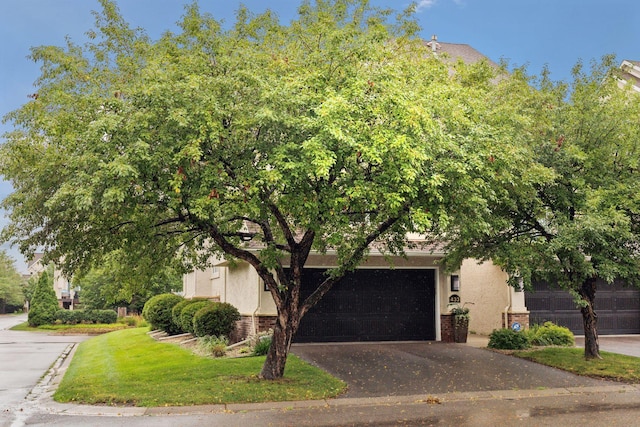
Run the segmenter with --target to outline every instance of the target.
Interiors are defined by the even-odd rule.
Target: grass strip
[[[585,360],[584,355],[584,350],[579,348],[553,347],[539,349],[513,352],[515,356],[557,368],[580,375],[585,376],[629,383],[640,383],[640,358],[608,352],[600,352],[602,359]]]
[[[57,402],[73,402],[87,404],[126,405],[151,407],[211,404],[322,399],[335,396],[343,392],[346,386],[343,382],[290,354],[284,378],[276,381],[261,380],[257,376],[266,357],[251,357],[214,359],[198,356],[176,344],[156,342],[146,334],[147,328],[135,328],[110,333],[92,338],[80,344],[54,397]]]

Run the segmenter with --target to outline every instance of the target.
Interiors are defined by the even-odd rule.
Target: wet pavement
[[[560,370],[485,349],[476,348],[470,345],[426,341],[422,342],[349,343],[329,344],[294,344],[292,352],[303,359],[345,381],[348,385],[347,398],[373,397],[503,390],[521,390],[578,387],[593,387],[618,385],[613,382],[577,376]]]

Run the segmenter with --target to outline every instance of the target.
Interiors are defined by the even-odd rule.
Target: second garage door
[[[323,299],[304,316],[295,339],[296,342],[382,341],[419,340],[435,340],[435,269],[359,269],[347,275],[327,293]],[[326,269],[306,269],[303,281],[302,296],[307,297],[315,287],[303,285],[320,283]]]
[[[621,334],[640,334],[640,290],[632,287],[626,287],[620,280],[610,284],[598,279],[595,303],[595,307],[598,318],[598,333],[602,335]],[[527,307],[530,311],[530,324],[541,324],[548,320],[568,328],[575,334],[584,335],[581,313],[570,293],[544,282],[533,283],[534,291],[525,293]]]

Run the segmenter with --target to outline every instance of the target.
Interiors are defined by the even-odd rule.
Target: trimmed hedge
[[[193,324],[194,316],[199,310],[215,303],[207,300],[205,301],[196,301],[192,303],[187,305],[181,310],[179,318],[180,321],[179,324],[183,332],[188,333],[194,333],[194,328]]]
[[[197,337],[212,336],[229,336],[235,326],[236,321],[240,320],[241,317],[238,311],[233,305],[226,303],[215,302],[198,310],[193,317],[193,331]]]
[[[93,323],[108,324],[116,323],[117,319],[117,313],[113,310],[67,310],[61,309],[56,312],[55,320],[60,323],[65,324]]]
[[[205,298],[193,298],[191,299],[185,299],[181,301],[174,306],[172,310],[172,320],[175,325],[179,326],[182,331],[185,332],[182,327],[180,319],[180,315],[183,309],[187,306],[193,303],[203,301],[209,301]]]
[[[172,310],[175,305],[184,300],[183,297],[170,293],[163,294],[157,295],[148,300],[143,309],[142,315],[146,321],[150,324],[152,329],[160,329],[166,332],[170,335],[174,335],[181,332],[181,328],[177,325],[173,323],[172,316]]]

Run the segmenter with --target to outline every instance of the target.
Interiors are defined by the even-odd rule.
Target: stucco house
[[[494,329],[517,322],[528,326],[528,312],[525,306],[524,293],[507,285],[505,273],[491,263],[479,264],[473,260],[466,260],[455,274],[447,275],[438,263],[443,254],[424,249],[407,251],[407,258],[392,259],[392,264],[374,250],[361,266],[342,280],[303,318],[295,342],[349,341],[449,340],[446,321],[451,304],[469,304],[471,311],[470,331],[487,335]],[[183,277],[184,297],[216,297],[237,307],[243,317],[238,326],[240,336],[245,337],[254,332],[267,330],[272,326],[276,315],[276,307],[270,294],[253,268],[245,262],[229,263],[223,259],[215,259],[213,268],[191,272]],[[335,256],[329,255],[311,254],[306,266],[308,274],[321,274],[326,269],[335,266]]]
[[[620,66],[622,72],[620,78],[620,86],[622,87],[627,84],[631,84],[633,90],[640,93],[640,61],[627,60],[623,60]]]
[[[73,310],[75,306],[79,304],[79,298],[78,291],[71,286],[70,281],[67,277],[63,275],[61,270],[54,268],[53,286],[60,308]],[[27,273],[29,277],[36,276],[46,269],[46,266],[42,263],[43,253],[35,253],[33,257],[27,262]]]

